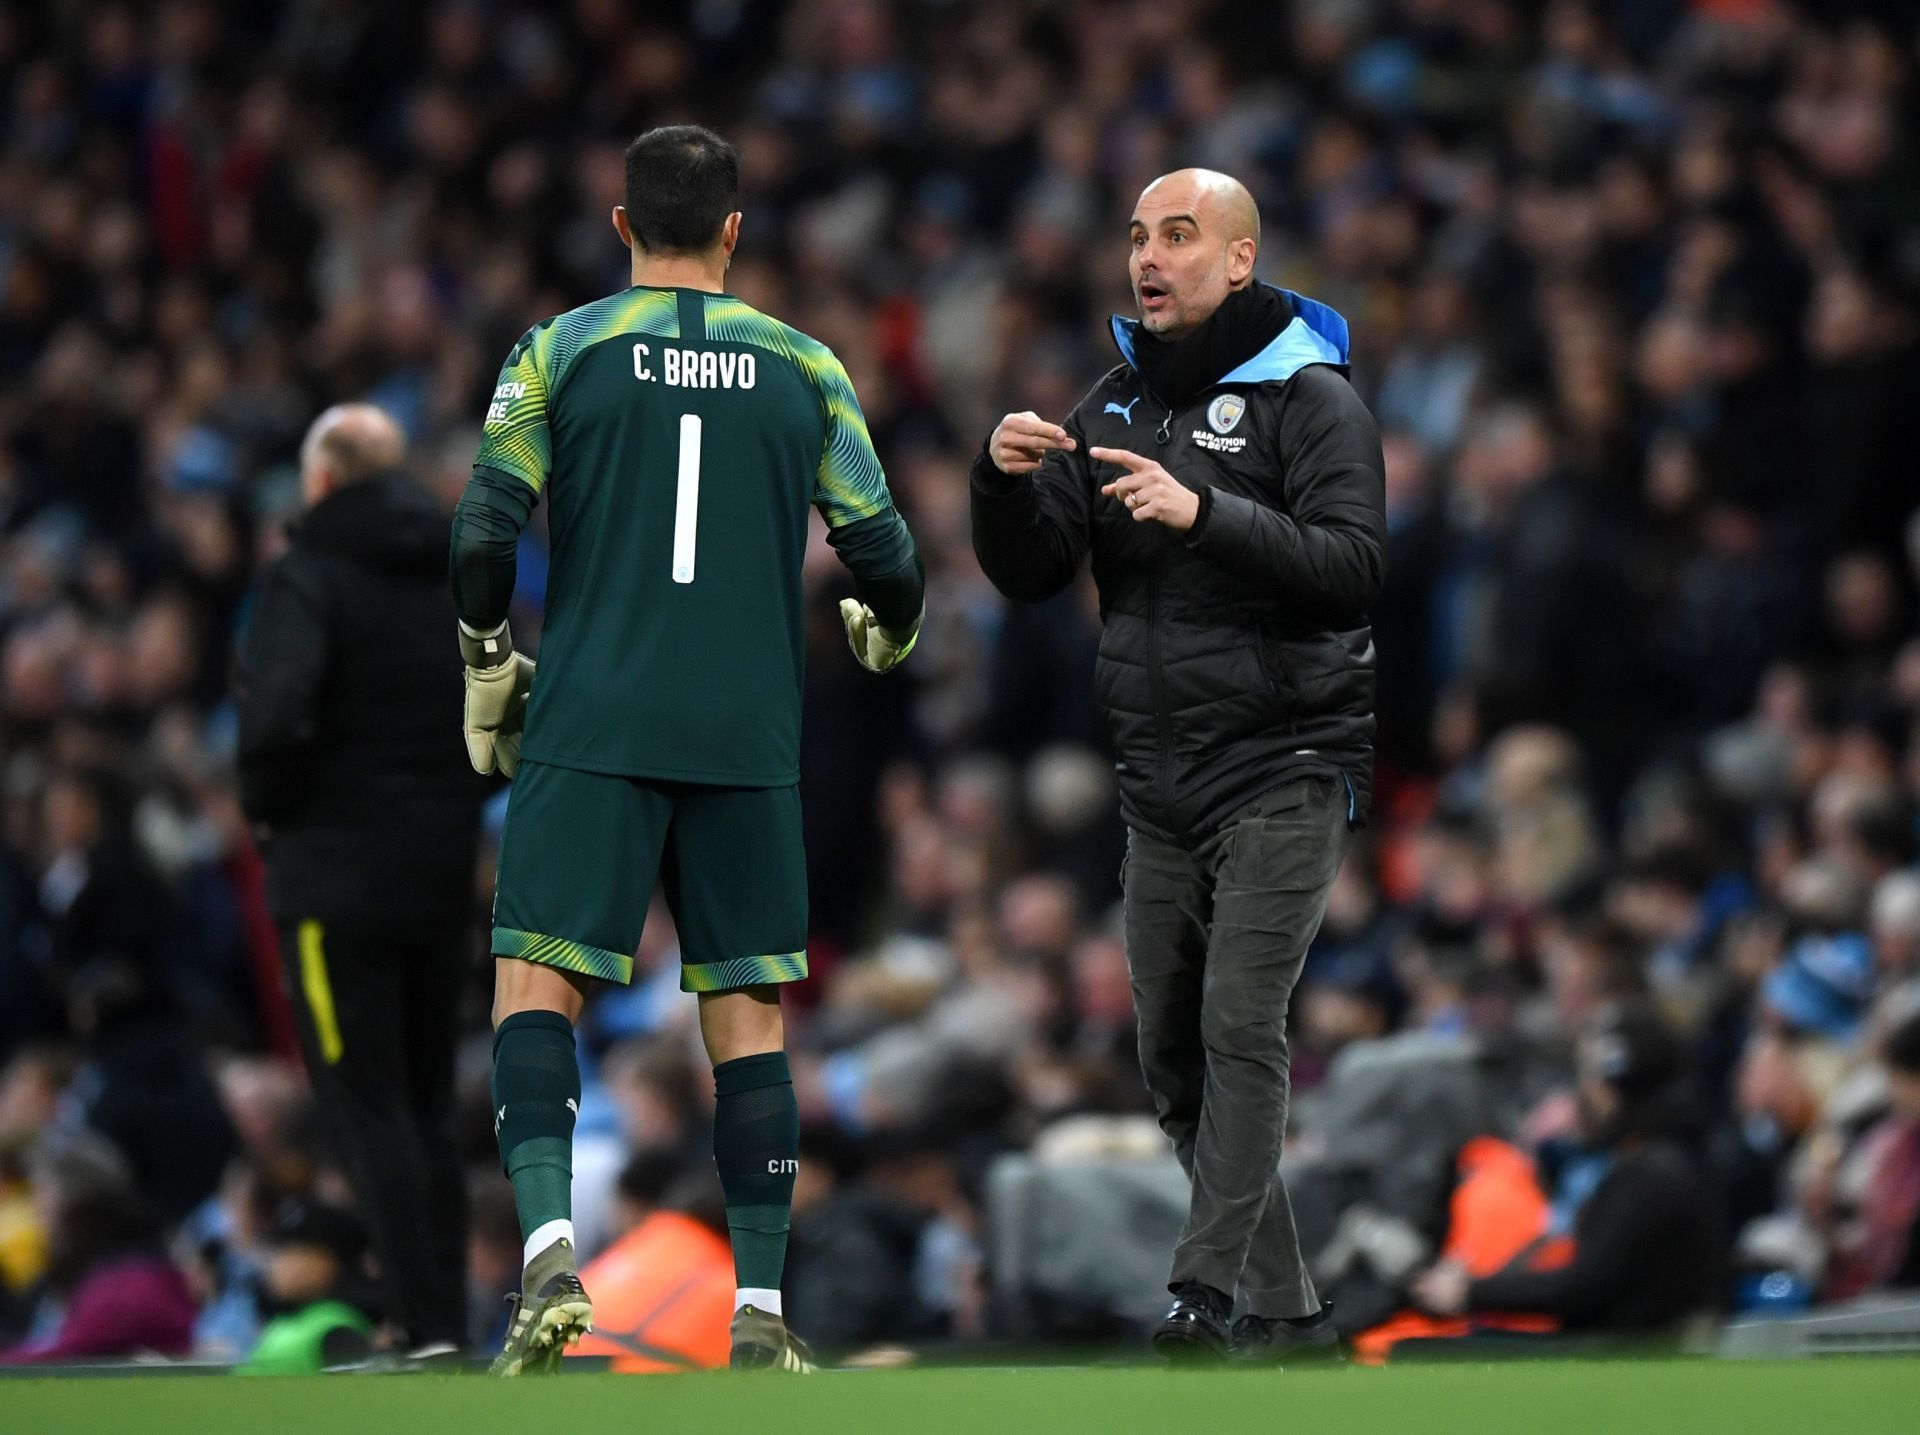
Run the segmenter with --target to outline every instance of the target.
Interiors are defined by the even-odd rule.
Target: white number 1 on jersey
[[[690,584],[694,578],[702,430],[702,421],[699,415],[688,413],[680,417],[678,474],[672,565],[672,578],[675,583]]]

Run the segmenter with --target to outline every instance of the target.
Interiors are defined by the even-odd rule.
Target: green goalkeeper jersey
[[[473,479],[460,508],[508,514],[515,534],[545,495],[551,548],[544,628],[522,750],[523,759],[596,772],[736,786],[779,787],[797,782],[804,629],[801,574],[809,504],[818,509],[855,576],[912,565],[917,590],[918,561],[893,505],[851,382],[831,350],[728,294],[637,286],[544,322],[527,332],[510,353],[489,407]],[[463,620],[498,621],[461,581],[462,527],[456,515],[455,585]]]

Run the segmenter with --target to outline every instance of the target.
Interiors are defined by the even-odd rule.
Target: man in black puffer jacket
[[[1124,874],[1126,933],[1145,1075],[1164,1128],[1195,1188],[1169,1283],[1177,1298],[1154,1343],[1169,1358],[1273,1360],[1326,1349],[1334,1340],[1304,1265],[1277,1166],[1288,1101],[1287,1006],[1352,827],[1361,821],[1370,793],[1374,650],[1366,610],[1381,589],[1385,532],[1383,460],[1376,424],[1347,381],[1347,323],[1326,306],[1253,280],[1260,222],[1250,194],[1226,175],[1192,169],[1163,177],[1144,191],[1131,221],[1131,276],[1142,319],[1112,325],[1124,363],[1109,372],[1059,426],[1026,412],[1004,418],[972,469],[973,543],[985,574],[1009,597],[1034,602],[1064,588],[1090,553],[1105,626],[1095,673],[1116,749],[1129,846]],[[1236,1289],[1248,1311],[1228,1334]]]
[[[400,470],[405,440],[386,413],[350,404],[323,413],[308,434],[300,466],[308,510],[294,531],[290,551],[263,571],[236,673],[241,797],[248,818],[265,832],[268,900],[281,934],[283,963],[312,1081],[365,1211],[385,1280],[388,1317],[415,1346],[465,1343],[465,1191],[452,1129],[455,1047],[470,941],[479,810],[487,791],[446,726],[463,699],[460,667],[446,659],[445,636],[455,618],[445,570],[451,515]]]

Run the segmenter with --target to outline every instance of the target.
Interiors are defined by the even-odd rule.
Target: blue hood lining
[[[1228,373],[1215,380],[1214,384],[1275,382],[1289,379],[1302,368],[1314,364],[1348,365],[1350,348],[1349,326],[1345,318],[1329,306],[1282,288],[1281,292],[1292,306],[1295,317],[1264,349]],[[1120,353],[1131,367],[1135,364],[1133,340],[1140,321],[1115,315],[1110,319],[1113,336]]]

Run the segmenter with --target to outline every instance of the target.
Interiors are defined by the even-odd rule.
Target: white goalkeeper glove
[[[852,651],[862,666],[874,673],[885,673],[904,661],[915,645],[925,611],[915,618],[910,629],[903,634],[889,632],[880,626],[870,608],[854,599],[843,599],[839,606]]]
[[[460,647],[466,663],[463,729],[471,766],[482,775],[497,772],[511,778],[517,765],[524,728],[527,702],[535,671],[535,662],[514,650],[506,622],[491,633],[481,633],[460,622]]]

